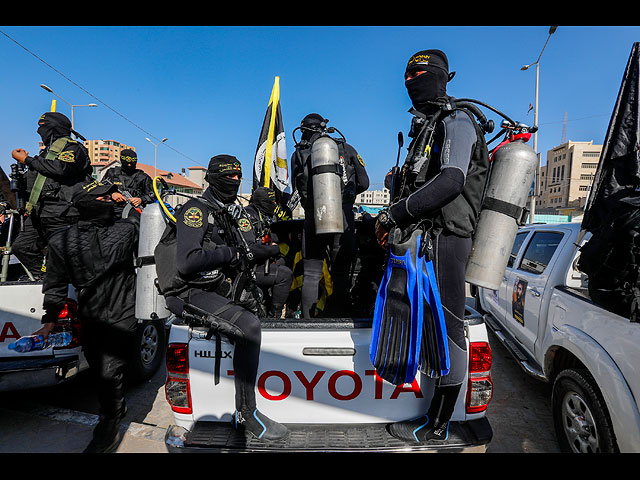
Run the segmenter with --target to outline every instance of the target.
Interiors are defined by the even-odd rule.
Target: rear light
[[[77,316],[77,301],[67,298],[63,308],[59,314],[56,326],[53,331],[54,333],[62,331],[70,331],[72,334],[72,339],[69,345],[62,347],[54,347],[57,349],[67,349],[74,348],[80,345],[81,329],[80,321]]]
[[[469,352],[469,381],[466,402],[466,413],[478,413],[484,411],[487,407],[492,398],[493,388],[491,373],[492,354],[490,346],[487,342],[471,342]]]
[[[188,345],[181,343],[172,343],[167,346],[166,357],[167,378],[165,384],[165,394],[167,401],[174,412],[180,413],[191,414],[192,410],[190,391],[190,385],[188,375],[189,370],[188,359]]]

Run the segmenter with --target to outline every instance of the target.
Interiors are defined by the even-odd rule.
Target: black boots
[[[283,425],[270,419],[256,409],[251,410],[244,407],[235,411],[233,422],[236,429],[252,436],[260,440],[272,441],[284,438],[288,434],[288,429]]]
[[[433,441],[442,441],[447,440],[449,432],[449,421],[453,413],[458,395],[462,385],[453,385],[449,386],[437,386],[430,406],[426,414],[415,419],[395,423],[388,425],[387,429],[391,435],[401,440],[408,442],[419,443]]]
[[[100,419],[93,432],[93,437],[90,443],[82,453],[111,453],[115,451],[119,445],[122,439],[122,434],[120,431],[121,420],[125,417],[128,410],[123,400],[119,413],[110,416],[100,415]]]
[[[119,445],[122,439],[122,435],[120,431],[120,418],[101,418],[93,432],[93,437],[90,443],[82,453],[111,453],[115,451]]]

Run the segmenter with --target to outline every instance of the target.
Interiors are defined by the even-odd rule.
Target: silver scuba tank
[[[168,318],[172,313],[167,309],[164,297],[159,293],[155,283],[157,276],[155,263],[153,259],[154,251],[165,229],[167,221],[158,202],[146,205],[141,214],[138,250],[138,263],[136,283],[136,301],[135,314],[138,321],[160,318]]]
[[[519,225],[523,224],[528,196],[534,177],[538,162],[537,156],[533,149],[519,138],[497,149],[493,156],[491,171],[470,254],[467,264],[466,281],[474,285],[494,290],[499,290]]]
[[[313,142],[311,149],[311,168],[313,191],[313,203],[314,209],[313,213],[315,224],[316,234],[328,234],[343,233],[344,229],[343,224],[342,195],[341,186],[342,178],[339,172],[339,155],[337,143],[330,136],[321,136]]]

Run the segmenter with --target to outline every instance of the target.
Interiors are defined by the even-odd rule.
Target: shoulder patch
[[[203,223],[203,214],[201,209],[197,207],[191,207],[187,209],[183,215],[183,220],[186,225],[190,227],[197,228],[202,227]]]
[[[57,158],[61,161],[64,162],[70,163],[75,162],[75,156],[73,151],[68,150],[66,151],[60,152],[60,153]]]
[[[246,218],[242,218],[238,219],[238,225],[239,229],[243,232],[247,232],[251,230],[252,228],[251,222]]]
[[[365,165],[364,161],[360,155],[358,153],[357,158],[360,164],[364,167],[365,167]]]

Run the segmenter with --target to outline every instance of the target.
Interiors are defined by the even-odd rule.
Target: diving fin
[[[389,232],[389,257],[386,269],[376,296],[372,328],[372,335],[369,352],[371,361],[378,375],[385,380],[395,385],[410,383],[414,380],[420,361],[421,339],[423,328],[422,289],[421,280],[422,262],[418,252],[422,231],[418,229],[413,230],[408,239],[404,240],[402,230],[396,227]]]
[[[425,258],[421,264],[421,280],[423,308],[423,328],[421,348],[420,371],[433,378],[444,376],[450,371],[450,362],[446,326],[443,307],[441,301],[435,272],[432,261]]]

